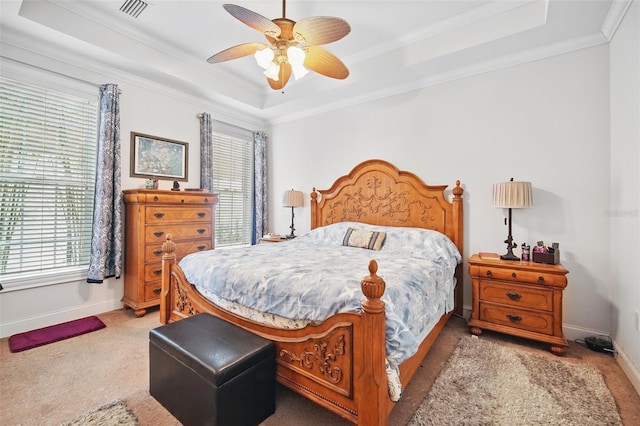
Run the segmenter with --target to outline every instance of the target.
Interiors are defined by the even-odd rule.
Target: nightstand
[[[288,241],[288,239],[274,236],[269,237],[267,236],[260,238],[259,242],[260,244],[265,243],[276,243]]]
[[[480,335],[483,329],[495,331],[548,343],[552,346],[550,351],[557,355],[565,354],[568,344],[563,335],[562,324],[563,291],[567,284],[566,274],[569,272],[560,264],[552,265],[522,261],[508,261],[490,258],[482,258],[478,255],[473,255],[469,260],[469,272],[472,279],[473,300],[471,317],[468,323],[471,333]]]

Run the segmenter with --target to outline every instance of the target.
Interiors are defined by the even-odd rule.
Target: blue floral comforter
[[[205,296],[210,295],[260,311],[295,320],[321,322],[335,313],[360,311],[363,297],[360,288],[361,279],[368,274],[368,262],[374,258],[379,264],[378,274],[386,281],[386,289],[382,299],[386,305],[387,359],[394,368],[415,353],[419,344],[443,314],[453,309],[454,270],[461,259],[459,251],[449,238],[439,232],[413,228],[384,227],[346,222],[315,229],[304,235],[284,243],[259,245],[194,253],[183,258],[180,265],[187,279]],[[384,244],[380,251],[342,246],[343,237],[349,227],[387,232]]]

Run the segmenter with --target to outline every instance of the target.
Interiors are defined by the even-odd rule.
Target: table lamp
[[[294,233],[295,230],[294,225],[294,208],[298,207],[302,207],[304,205],[303,194],[301,191],[291,190],[285,191],[283,198],[283,207],[291,207],[291,227],[290,225],[291,233],[286,237],[290,239],[296,237]]]
[[[513,253],[513,249],[518,245],[513,242],[512,231],[512,208],[528,208],[533,206],[533,200],[532,187],[530,182],[514,181],[512,177],[508,182],[494,184],[493,189],[493,207],[500,208],[508,208],[508,238],[504,241],[507,245],[507,253],[501,256],[500,259],[507,260],[517,261],[521,259]]]

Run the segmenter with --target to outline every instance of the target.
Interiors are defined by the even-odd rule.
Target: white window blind
[[[213,190],[219,194],[218,202],[216,207],[215,238],[217,247],[233,245],[251,244],[253,200],[253,132],[248,130],[213,120]]]
[[[4,277],[37,272],[54,272],[64,268],[88,264],[90,251],[97,140],[98,92],[93,96],[83,95],[75,96],[5,78],[0,78],[0,275]]]

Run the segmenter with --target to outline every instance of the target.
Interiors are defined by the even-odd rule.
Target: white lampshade
[[[255,52],[254,56],[259,66],[260,66],[264,69],[267,69],[269,65],[273,60],[275,56],[273,50],[268,47],[261,50]]]
[[[303,66],[306,54],[303,50],[295,46],[290,46],[287,50],[287,55],[289,63],[291,64],[295,79],[297,80],[301,78],[308,73],[308,70]]]
[[[272,80],[277,81],[279,80],[279,76],[280,66],[274,63],[275,62],[270,62],[267,67],[263,73],[264,75]]]
[[[531,182],[515,181],[512,180],[508,182],[498,183],[493,185],[493,207],[500,208],[529,208],[533,206],[533,195]]]
[[[304,197],[302,191],[297,191],[292,189],[292,190],[285,191],[283,198],[283,207],[300,207],[304,206]]]

